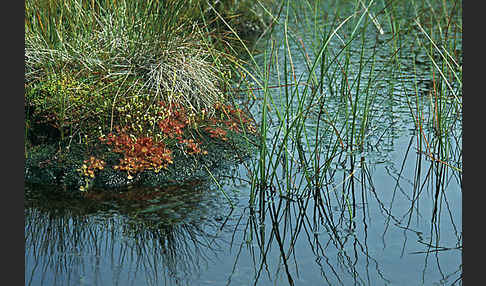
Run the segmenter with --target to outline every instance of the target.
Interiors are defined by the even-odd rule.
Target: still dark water
[[[372,71],[383,69],[382,76],[372,78],[372,105],[366,144],[363,149],[343,152],[334,158],[317,197],[302,184],[303,170],[293,172],[296,184],[290,194],[280,195],[279,185],[268,188],[259,199],[264,201],[261,208],[249,205],[251,191],[249,162],[225,170],[216,176],[219,186],[211,180],[189,182],[180,186],[130,190],[108,197],[105,193],[94,191],[85,199],[64,199],[57,194],[47,196],[52,190],[37,186],[27,186],[25,192],[25,285],[310,285],[462,285],[462,171],[462,126],[457,112],[446,112],[450,121],[446,138],[434,136],[433,128],[424,129],[422,137],[415,127],[414,110],[421,110],[425,122],[433,117],[429,107],[432,100],[430,90],[431,74],[426,55],[409,50],[414,40],[404,35],[402,41],[403,48],[396,55],[401,68],[396,69],[384,64],[393,51],[389,27],[383,24],[385,35],[379,35],[371,25],[366,31],[366,43],[358,42],[358,48],[351,47],[351,58],[361,53],[360,48],[372,49],[378,42],[389,48],[376,53]],[[341,129],[348,121],[342,99],[332,94],[343,81],[333,73],[324,92],[331,94],[327,99],[328,110],[336,115],[336,128]],[[311,47],[314,33],[304,33],[306,16],[295,18],[288,25],[307,47]],[[306,74],[305,58],[298,46],[300,42],[295,40],[295,74]],[[359,61],[350,59],[350,82]],[[311,117],[306,123],[310,137],[316,126]],[[342,40],[337,38],[328,45],[337,52]],[[223,188],[234,204],[232,208],[218,186]],[[430,154],[447,160],[432,160]],[[260,112],[258,103],[253,109],[256,114]],[[325,7],[330,10],[334,2],[330,1]],[[277,39],[282,32],[281,27],[276,30]],[[415,68],[410,67],[411,57],[416,64]],[[279,169],[279,175],[285,178],[285,173]],[[364,72],[361,80],[368,82]],[[275,99],[279,91],[274,90]]]
[[[236,206],[233,211],[219,190],[209,183],[164,190],[146,190],[151,196],[139,204],[135,195],[131,201],[104,203],[93,200],[56,202],[55,198],[27,199],[25,210],[25,285],[289,285],[289,280],[282,256],[286,257],[286,262],[290,276],[295,285],[451,285],[462,273],[462,239],[461,192],[457,179],[453,174],[428,179],[435,171],[431,163],[423,163],[421,170],[417,170],[418,153],[406,152],[411,138],[402,137],[396,141],[396,151],[389,153],[398,163],[378,163],[362,167],[363,176],[354,182],[357,199],[356,215],[350,224],[348,215],[340,205],[331,205],[329,216],[333,218],[336,232],[331,231],[324,216],[316,215],[313,202],[291,200],[275,196],[266,214],[252,213],[248,206],[248,186],[244,183],[227,179],[221,181]]]

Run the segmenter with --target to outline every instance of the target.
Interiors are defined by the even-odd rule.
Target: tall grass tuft
[[[44,80],[51,73],[69,73],[81,77],[97,77],[105,81],[116,80],[125,76],[140,79],[144,91],[168,102],[179,102],[192,111],[212,110],[215,102],[219,102],[224,98],[220,88],[223,84],[219,75],[225,67],[221,65],[214,65],[206,45],[202,43],[199,28],[190,24],[198,17],[198,1],[189,2],[180,0],[162,1],[48,1],[28,0],[26,4],[26,41],[25,49],[26,79],[27,83]]]

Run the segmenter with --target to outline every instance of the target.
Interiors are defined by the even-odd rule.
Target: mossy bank
[[[208,150],[206,154],[190,155],[181,150],[174,150],[172,162],[160,170],[148,169],[131,174],[116,167],[123,158],[123,155],[114,152],[101,144],[94,149],[82,144],[72,144],[68,150],[59,151],[57,144],[44,144],[31,148],[26,156],[25,165],[25,181],[32,184],[50,185],[63,188],[69,192],[86,191],[92,188],[109,189],[118,189],[129,186],[152,187],[184,183],[193,180],[207,180],[219,173],[248,158],[254,151],[252,147],[242,135],[232,132],[225,143],[217,139],[207,137],[202,147]],[[93,167],[91,157],[103,162],[103,168]],[[92,174],[86,170],[93,170]]]
[[[93,187],[116,188],[131,185],[152,186],[183,181],[196,178],[206,178],[218,168],[248,156],[251,152],[257,128],[248,111],[233,98],[235,84],[242,76],[240,53],[248,50],[249,39],[264,32],[270,21],[268,7],[272,1],[219,1],[214,6],[205,1],[51,1],[28,0],[25,7],[25,179],[27,183],[60,185],[70,190],[88,190]]]

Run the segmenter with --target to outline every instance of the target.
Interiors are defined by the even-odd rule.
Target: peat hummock
[[[267,28],[270,20],[263,6],[252,1],[219,1],[213,5],[204,0],[187,2],[182,0],[154,2],[118,1],[93,1],[80,4],[76,1],[46,1],[28,0],[25,9],[25,183],[61,186],[67,190],[87,190],[91,188],[118,188],[130,185],[153,186],[178,183],[199,178],[211,178],[207,175],[226,165],[240,161],[251,153],[257,127],[247,108],[244,112],[232,96],[236,93],[234,86],[245,77],[240,69],[244,64],[239,52],[248,50],[247,45]]]
[[[211,178],[212,173],[217,173],[226,168],[243,161],[252,154],[256,135],[251,132],[253,125],[247,125],[250,131],[245,131],[238,127],[235,121],[224,121],[229,127],[217,127],[217,120],[213,118],[210,122],[216,124],[211,127],[207,126],[199,130],[185,133],[181,130],[181,135],[173,140],[174,144],[167,145],[145,138],[137,138],[124,134],[120,131],[117,135],[112,134],[100,138],[96,144],[73,143],[63,146],[58,142],[45,143],[30,147],[26,154],[25,165],[25,181],[32,184],[53,185],[60,186],[69,191],[85,191],[92,188],[115,189],[131,186],[153,187],[164,185],[179,184],[194,180],[205,180]],[[162,145],[164,152],[160,152]]]

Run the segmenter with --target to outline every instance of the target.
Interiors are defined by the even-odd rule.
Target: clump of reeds
[[[395,136],[392,129],[395,124],[394,106],[404,97],[413,114],[419,138],[432,142],[424,135],[423,128],[435,129],[432,137],[444,137],[455,126],[462,109],[462,85],[461,46],[458,36],[462,33],[459,4],[455,1],[432,1],[421,6],[414,2],[384,4],[370,1],[343,2],[332,6],[326,1],[284,1],[282,12],[275,25],[276,35],[267,43],[265,55],[259,57],[253,77],[260,88],[249,92],[260,102],[254,106],[259,116],[261,138],[258,158],[249,168],[252,181],[251,204],[259,195],[264,202],[263,194],[268,190],[286,195],[320,194],[328,184],[328,172],[335,170],[334,165],[339,165],[356,154],[365,154],[383,143],[383,138]],[[427,81],[432,87],[425,100],[417,86],[420,81]],[[422,117],[427,113],[425,101],[430,101],[429,123]],[[351,169],[345,178],[353,178],[356,169]],[[409,55],[425,55],[423,61]],[[352,200],[343,192],[347,206]],[[400,15],[398,11],[411,11],[410,15]],[[419,74],[417,64],[425,65]],[[413,77],[413,86],[407,81],[407,77]]]

